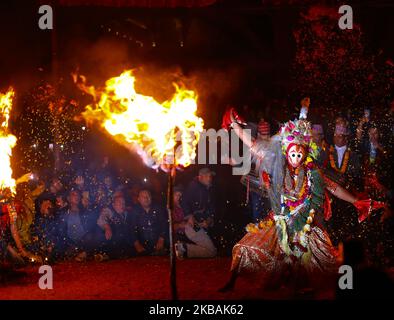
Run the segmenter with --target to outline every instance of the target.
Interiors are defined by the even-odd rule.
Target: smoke
[[[241,81],[244,71],[242,67],[233,64],[223,65],[214,64],[189,66],[187,56],[182,60],[163,63],[160,59],[160,55],[147,58],[143,56],[143,51],[134,52],[124,43],[108,37],[103,37],[94,42],[88,42],[82,39],[73,40],[68,46],[63,58],[63,70],[69,75],[73,71],[86,76],[89,85],[97,87],[104,86],[106,80],[112,77],[120,75],[124,70],[131,69],[136,77],[135,85],[137,92],[154,97],[157,101],[162,102],[171,98],[175,92],[174,83],[197,92],[199,98],[198,103],[198,113],[209,127],[216,127],[220,124],[221,116],[226,106],[235,102],[241,89]]]
[[[71,72],[75,71],[86,76],[93,85],[99,85],[109,78],[119,74],[126,68],[134,67],[130,62],[128,48],[125,44],[110,38],[103,37],[94,42],[90,42],[85,39],[73,39],[66,47],[62,57],[62,70],[64,75],[69,76]]]

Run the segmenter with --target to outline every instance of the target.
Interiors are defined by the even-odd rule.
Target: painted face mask
[[[299,145],[293,144],[289,146],[287,153],[287,159],[289,163],[293,168],[297,168],[298,167],[303,163],[305,156],[305,148]]]

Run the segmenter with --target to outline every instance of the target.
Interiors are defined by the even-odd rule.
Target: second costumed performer
[[[296,278],[309,279],[304,275],[321,274],[337,274],[341,256],[333,245],[324,227],[324,220],[330,219],[331,213],[327,191],[335,196],[356,206],[359,211],[360,223],[378,204],[370,200],[358,200],[342,187],[326,178],[315,164],[318,154],[318,148],[312,140],[311,125],[306,119],[309,102],[303,105],[299,119],[289,121],[282,126],[277,134],[272,137],[268,143],[262,143],[258,140],[254,140],[247,131],[242,129],[244,122],[233,108],[226,112],[223,119],[223,127],[233,129],[244,143],[249,146],[254,160],[258,169],[261,182],[268,191],[272,210],[265,219],[256,224],[248,224],[247,229],[247,234],[234,246],[230,280],[220,291],[224,292],[233,288],[237,278],[240,274],[249,273],[259,274],[259,279],[267,286],[281,287],[287,280]],[[304,282],[301,286],[309,285]]]

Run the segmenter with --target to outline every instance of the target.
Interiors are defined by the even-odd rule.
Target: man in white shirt
[[[348,138],[348,131],[346,127],[342,125],[338,124],[337,124],[335,129],[334,136],[334,143],[337,154],[337,162],[336,164],[338,168],[341,168],[343,160],[344,155],[347,148]]]
[[[340,123],[336,125],[333,140],[334,144],[329,148],[328,165],[328,173],[326,170],[326,174],[344,187],[350,190],[355,189],[362,192],[362,180],[359,179],[362,177],[361,164],[361,160],[358,153],[350,147],[349,136],[349,132],[347,126],[344,124]]]
[[[342,123],[336,123],[333,140],[334,144],[330,147],[328,161],[328,167],[325,173],[327,176],[349,190],[357,189],[363,184],[359,181],[361,176],[361,163],[357,153],[349,148],[349,133],[346,124]],[[358,225],[357,214],[352,207],[345,203],[336,199],[332,199],[331,205],[332,211],[332,217],[327,223],[328,230],[332,242],[336,245],[343,241],[352,237],[356,234]]]

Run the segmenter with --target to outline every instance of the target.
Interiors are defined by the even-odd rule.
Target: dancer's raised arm
[[[223,114],[222,127],[227,130],[231,129],[232,127],[234,131],[243,142],[244,143],[250,148],[253,146],[254,140],[249,131],[248,130],[244,130],[241,125],[246,125],[246,123],[241,117],[235,110],[234,108],[231,108],[226,111],[224,115]]]

